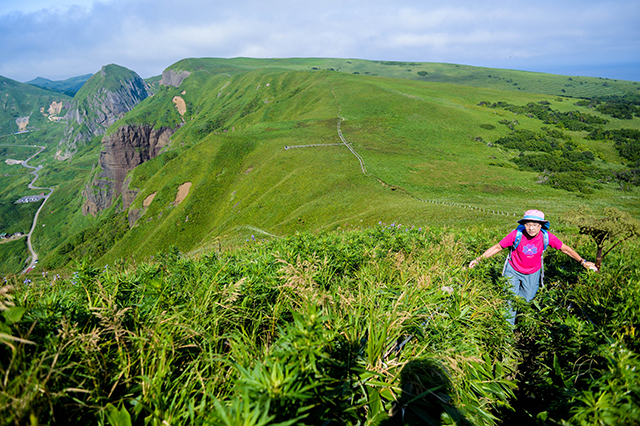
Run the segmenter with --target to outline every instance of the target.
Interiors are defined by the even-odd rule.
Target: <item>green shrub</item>
[[[415,424],[506,424],[536,418],[555,423],[600,421],[606,424],[631,424],[638,419],[637,369],[640,275],[638,246],[628,245],[612,253],[606,270],[599,275],[584,273],[576,262],[554,251],[547,255],[546,285],[531,304],[521,304],[515,335],[504,321],[506,288],[495,273],[501,261],[487,262],[472,271],[462,267],[499,235],[476,229],[457,232],[382,224],[371,229],[315,235],[305,234],[262,242],[252,240],[236,252],[210,253],[193,260],[172,249],[136,266],[122,262],[99,269],[81,261],[71,277],[52,276],[16,285],[15,300],[25,313],[13,323],[13,334],[36,344],[17,343],[13,352],[0,346],[0,412],[3,424],[22,423],[31,417],[45,424],[60,418],[77,423],[113,422],[157,424],[392,424],[403,421]],[[571,237],[568,242],[582,254],[587,248]]]
[[[581,192],[587,194],[593,193],[593,189],[590,188],[587,183],[585,174],[580,172],[558,172],[550,175],[546,183],[554,188],[566,190],[572,192]]]

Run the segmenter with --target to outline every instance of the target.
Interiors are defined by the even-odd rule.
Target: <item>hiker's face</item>
[[[541,223],[537,222],[525,222],[524,226],[525,226],[526,231],[529,236],[534,237],[541,231],[542,225]]]

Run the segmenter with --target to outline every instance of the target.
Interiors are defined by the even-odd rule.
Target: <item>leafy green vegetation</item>
[[[0,346],[1,373],[0,404],[4,424],[27,421],[31,417],[44,424],[58,421],[105,424],[116,419],[134,424],[377,424],[494,424],[538,421],[550,424],[632,424],[638,421],[638,342],[635,336],[639,312],[640,253],[637,245],[623,245],[611,253],[600,274],[586,273],[576,262],[553,250],[547,257],[546,285],[530,305],[517,301],[520,313],[514,333],[504,319],[509,294],[499,274],[500,259],[492,260],[470,271],[463,266],[502,233],[475,228],[459,232],[433,227],[424,229],[393,223],[360,230],[297,235],[280,239],[249,238],[242,249],[228,252],[207,252],[193,259],[172,248],[149,261],[135,264],[120,261],[98,269],[82,261],[69,276],[48,275],[28,283],[5,277],[14,287],[14,302],[27,311],[9,327],[13,336],[25,342]],[[592,242],[573,236],[565,228],[563,240],[586,255],[594,249]]]
[[[588,137],[593,140],[610,140],[614,142],[616,148],[622,157],[637,165],[640,164],[640,130],[632,129],[624,129],[608,130],[596,129],[590,133]]]

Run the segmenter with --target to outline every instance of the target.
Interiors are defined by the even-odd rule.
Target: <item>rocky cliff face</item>
[[[169,69],[164,71],[161,80],[161,84],[167,86],[179,87],[182,82],[185,78],[189,77],[191,73],[185,70],[177,72]]]
[[[65,116],[68,124],[63,136],[59,143],[56,158],[62,160],[70,158],[78,150],[78,145],[88,142],[91,138],[105,133],[108,127],[119,119],[149,95],[144,82],[136,73],[121,67],[111,65],[102,68],[102,70],[94,75],[77,94],[69,111]]]
[[[99,165],[101,170],[91,183],[85,187],[83,194],[85,201],[83,205],[83,215],[94,215],[111,206],[118,197],[122,195],[123,204],[122,208],[127,209],[135,199],[136,191],[128,190],[125,181],[128,172],[146,161],[155,158],[168,143],[171,136],[176,129],[165,127],[156,129],[147,125],[135,126],[128,125],[122,127],[112,134],[104,137],[102,141],[103,150],[100,154]]]

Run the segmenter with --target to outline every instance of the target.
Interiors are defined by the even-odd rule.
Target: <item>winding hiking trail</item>
[[[338,111],[337,132],[339,137],[342,142],[352,153],[358,160],[360,164],[363,174],[367,176],[366,166],[365,168],[364,160],[354,149],[346,140],[343,136],[341,130],[341,122],[345,119],[341,115],[341,108],[334,90],[332,86],[331,92],[332,91]]]
[[[301,148],[315,147],[338,146],[346,146],[356,158],[359,161],[362,172],[364,175],[368,175],[364,161],[364,160],[355,150],[352,146],[344,137],[341,131],[341,124],[344,119],[341,115],[341,108],[334,90],[332,86],[331,91],[333,95],[338,112],[337,127],[337,133],[342,143],[316,144],[297,145],[289,146],[285,146],[284,149]]]
[[[21,272],[22,275],[33,270],[38,260],[38,255],[33,248],[32,240],[32,236],[37,224],[38,217],[45,204],[53,192],[53,188],[39,187],[34,186],[35,181],[39,178],[38,172],[42,169],[42,165],[36,167],[28,165],[28,162],[34,158],[46,149],[46,147],[33,145],[20,145],[26,147],[32,147],[41,148],[35,154],[20,163],[25,168],[34,169],[28,173],[35,175],[34,177],[28,185],[28,189],[43,190],[47,190],[50,192],[44,196],[43,201],[41,205],[35,214],[31,228],[27,236],[27,244],[30,254],[28,259],[29,263],[27,267]],[[16,146],[15,144],[10,146]]]
[[[284,149],[315,147],[321,147],[343,145],[347,147],[358,160],[363,174],[367,176],[370,176],[366,168],[364,160],[355,150],[349,142],[344,137],[341,131],[341,124],[344,119],[341,114],[341,108],[336,94],[332,85],[331,90],[338,113],[337,126],[337,133],[342,143],[320,144],[313,144],[301,145],[285,146]],[[494,209],[491,210],[475,206],[431,199],[423,199],[403,190],[407,195],[421,202],[431,204],[436,204],[470,210],[494,215],[517,216],[517,213],[506,212]],[[384,182],[379,178],[376,177],[381,184],[388,186],[393,186]]]

